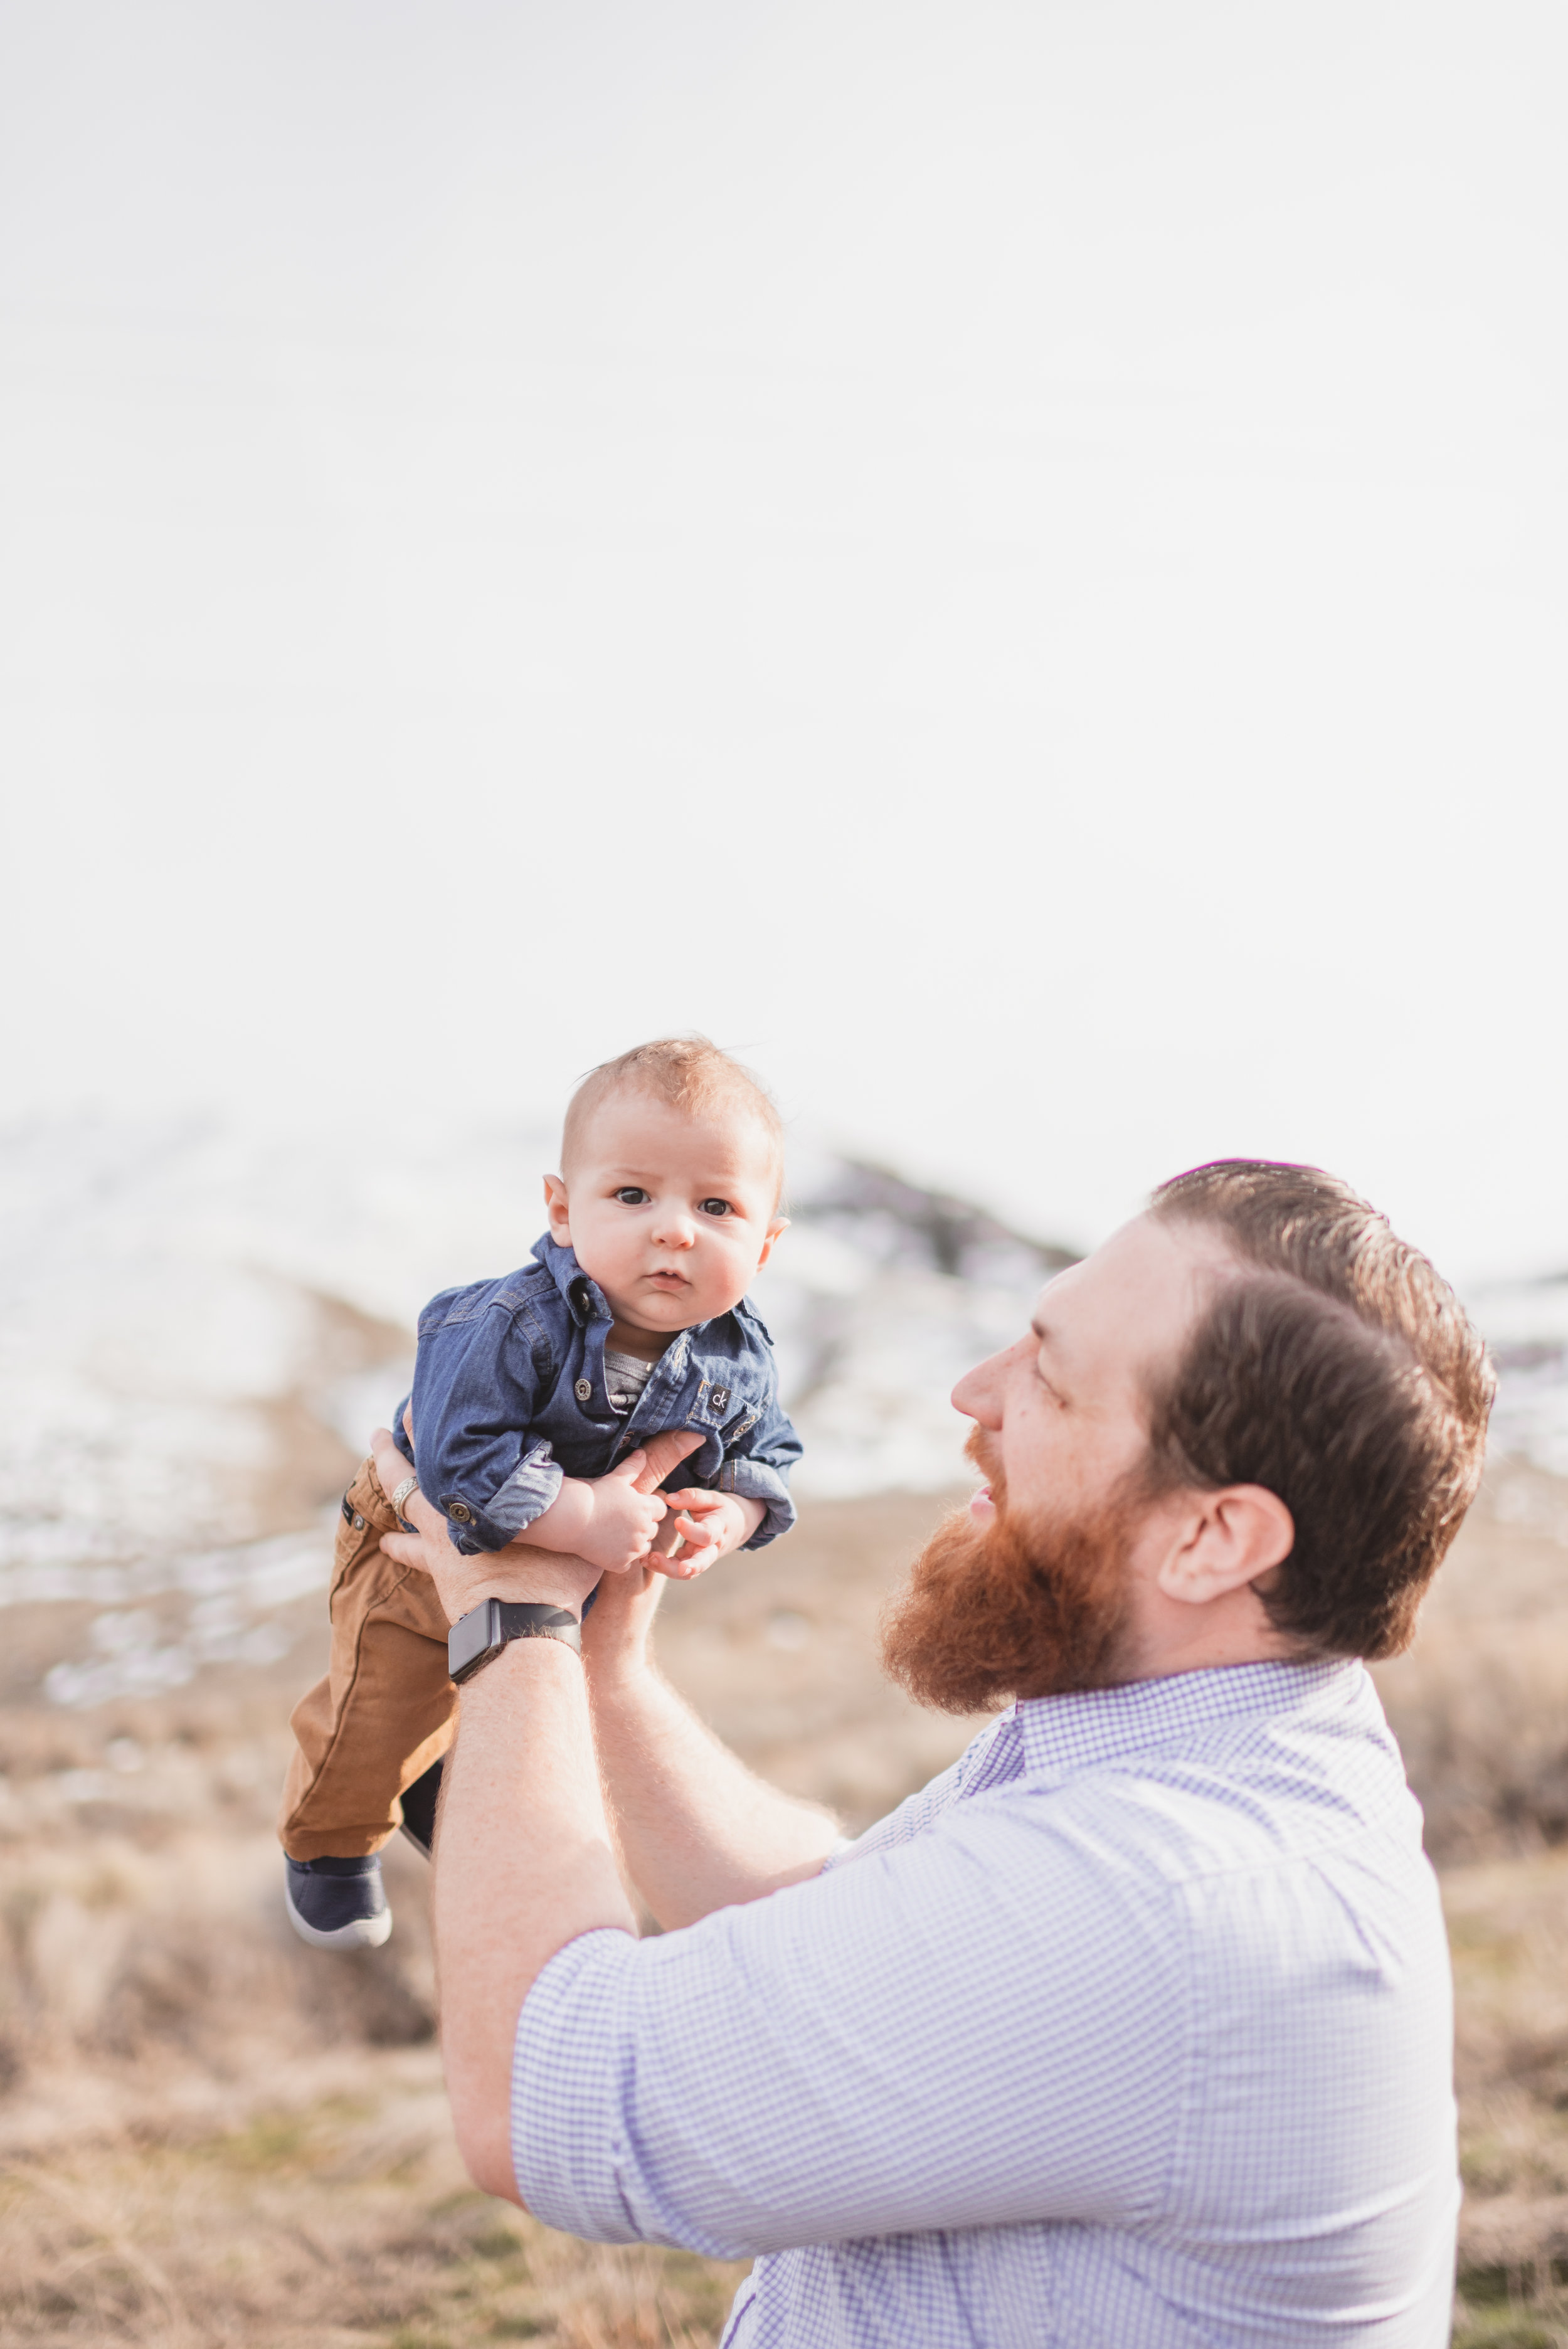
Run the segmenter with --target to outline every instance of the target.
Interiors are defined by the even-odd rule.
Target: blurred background
[[[962,1472],[952,1379],[1016,1330],[1032,1289],[1179,1167],[1222,1154],[1308,1158],[1348,1175],[1462,1287],[1503,1367],[1492,1476],[1416,1651],[1384,1687],[1484,1981],[1466,2008],[1472,2316],[1528,2268],[1542,2327],[1568,2240],[1568,1892],[1557,1868],[1568,1819],[1568,1203],[1563,1004],[1568,29],[1544,0],[1295,7],[1025,0],[15,0],[0,18],[0,746],[6,879],[0,1040],[0,1819],[16,1883],[0,1992],[0,2147],[12,2147],[16,2339],[469,2341],[511,2325],[586,2344],[711,2340],[724,2279],[553,2245],[451,2197],[413,1859],[386,1962],[356,1973],[283,1945],[267,1826],[293,1693],[316,1670],[333,1493],[405,1377],[413,1313],[433,1289],[523,1260],[573,1079],[644,1035],[699,1028],[761,1070],[789,1118],[794,1226],[761,1291],[808,1444],[802,1530],[754,1575],[679,1595],[665,1638],[672,1671],[763,1766],[868,1818],[968,1734],[895,1702],[870,1661],[879,1599]],[[249,2283],[222,2302],[189,2242],[148,2232],[198,2179]]]

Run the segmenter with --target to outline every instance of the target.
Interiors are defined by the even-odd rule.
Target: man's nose
[[[655,1220],[652,1235],[656,1244],[683,1248],[689,1247],[695,1243],[696,1233],[695,1219],[685,1211],[673,1210],[661,1214]]]
[[[1027,1358],[1034,1350],[1035,1340],[1027,1335],[970,1370],[956,1384],[950,1398],[955,1410],[975,1420],[980,1426],[997,1433],[1003,1425],[1005,1394],[1009,1375],[1019,1361]]]

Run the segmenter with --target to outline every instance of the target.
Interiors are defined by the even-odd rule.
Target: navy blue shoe
[[[382,1883],[380,1857],[325,1857],[303,1864],[285,1856],[285,1902],[290,1920],[300,1939],[315,1947],[346,1950],[382,1946],[388,1939],[394,1922]]]

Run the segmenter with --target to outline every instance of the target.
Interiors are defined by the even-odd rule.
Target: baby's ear
[[[558,1175],[547,1174],[543,1177],[543,1189],[552,1236],[558,1245],[570,1245],[568,1193],[564,1180]]]
[[[776,1214],[769,1222],[758,1261],[759,1268],[768,1262],[777,1240],[789,1226],[789,1218]]]

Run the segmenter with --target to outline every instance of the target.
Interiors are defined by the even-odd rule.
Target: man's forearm
[[[463,1687],[459,1731],[445,1775],[433,1893],[443,2054],[459,2142],[476,2181],[491,2192],[516,2198],[510,2134],[510,2086],[517,2017],[538,1974],[565,1944],[597,1928],[635,1930],[612,1846],[592,1736],[583,1661],[556,1639],[515,1640]],[[582,1559],[522,1542],[497,1554],[469,1557],[451,1547],[442,1516],[417,1490],[405,1500],[413,1532],[383,1537],[388,1557],[429,1573],[451,1623],[487,1596],[559,1606],[578,1619],[599,1574]],[[694,1433],[669,1430],[622,1464],[638,1492],[648,1494],[699,1441]],[[663,1578],[642,1570],[607,1578],[620,1595],[602,1610],[623,1628],[650,1613]],[[384,1489],[397,1485],[399,1455],[386,1430],[377,1430],[371,1445]],[[643,1614],[634,1618],[628,1604],[634,1583]]]
[[[754,1899],[816,1874],[839,1837],[838,1821],[820,1807],[795,1800],[753,1775],[732,1752],[713,1736],[650,1663],[621,1674],[590,1675],[594,1742],[625,1868],[655,1917],[666,1929],[689,1923],[715,1909]]]
[[[490,2192],[515,2198],[507,2093],[518,2014],[533,1981],[560,1947],[599,1926],[636,1930],[613,1855],[593,1757],[581,1662],[559,1640],[539,1638],[515,1641],[464,1687],[460,1723],[444,1788],[433,1898],[445,2069],[459,2143],[474,2179]]]

